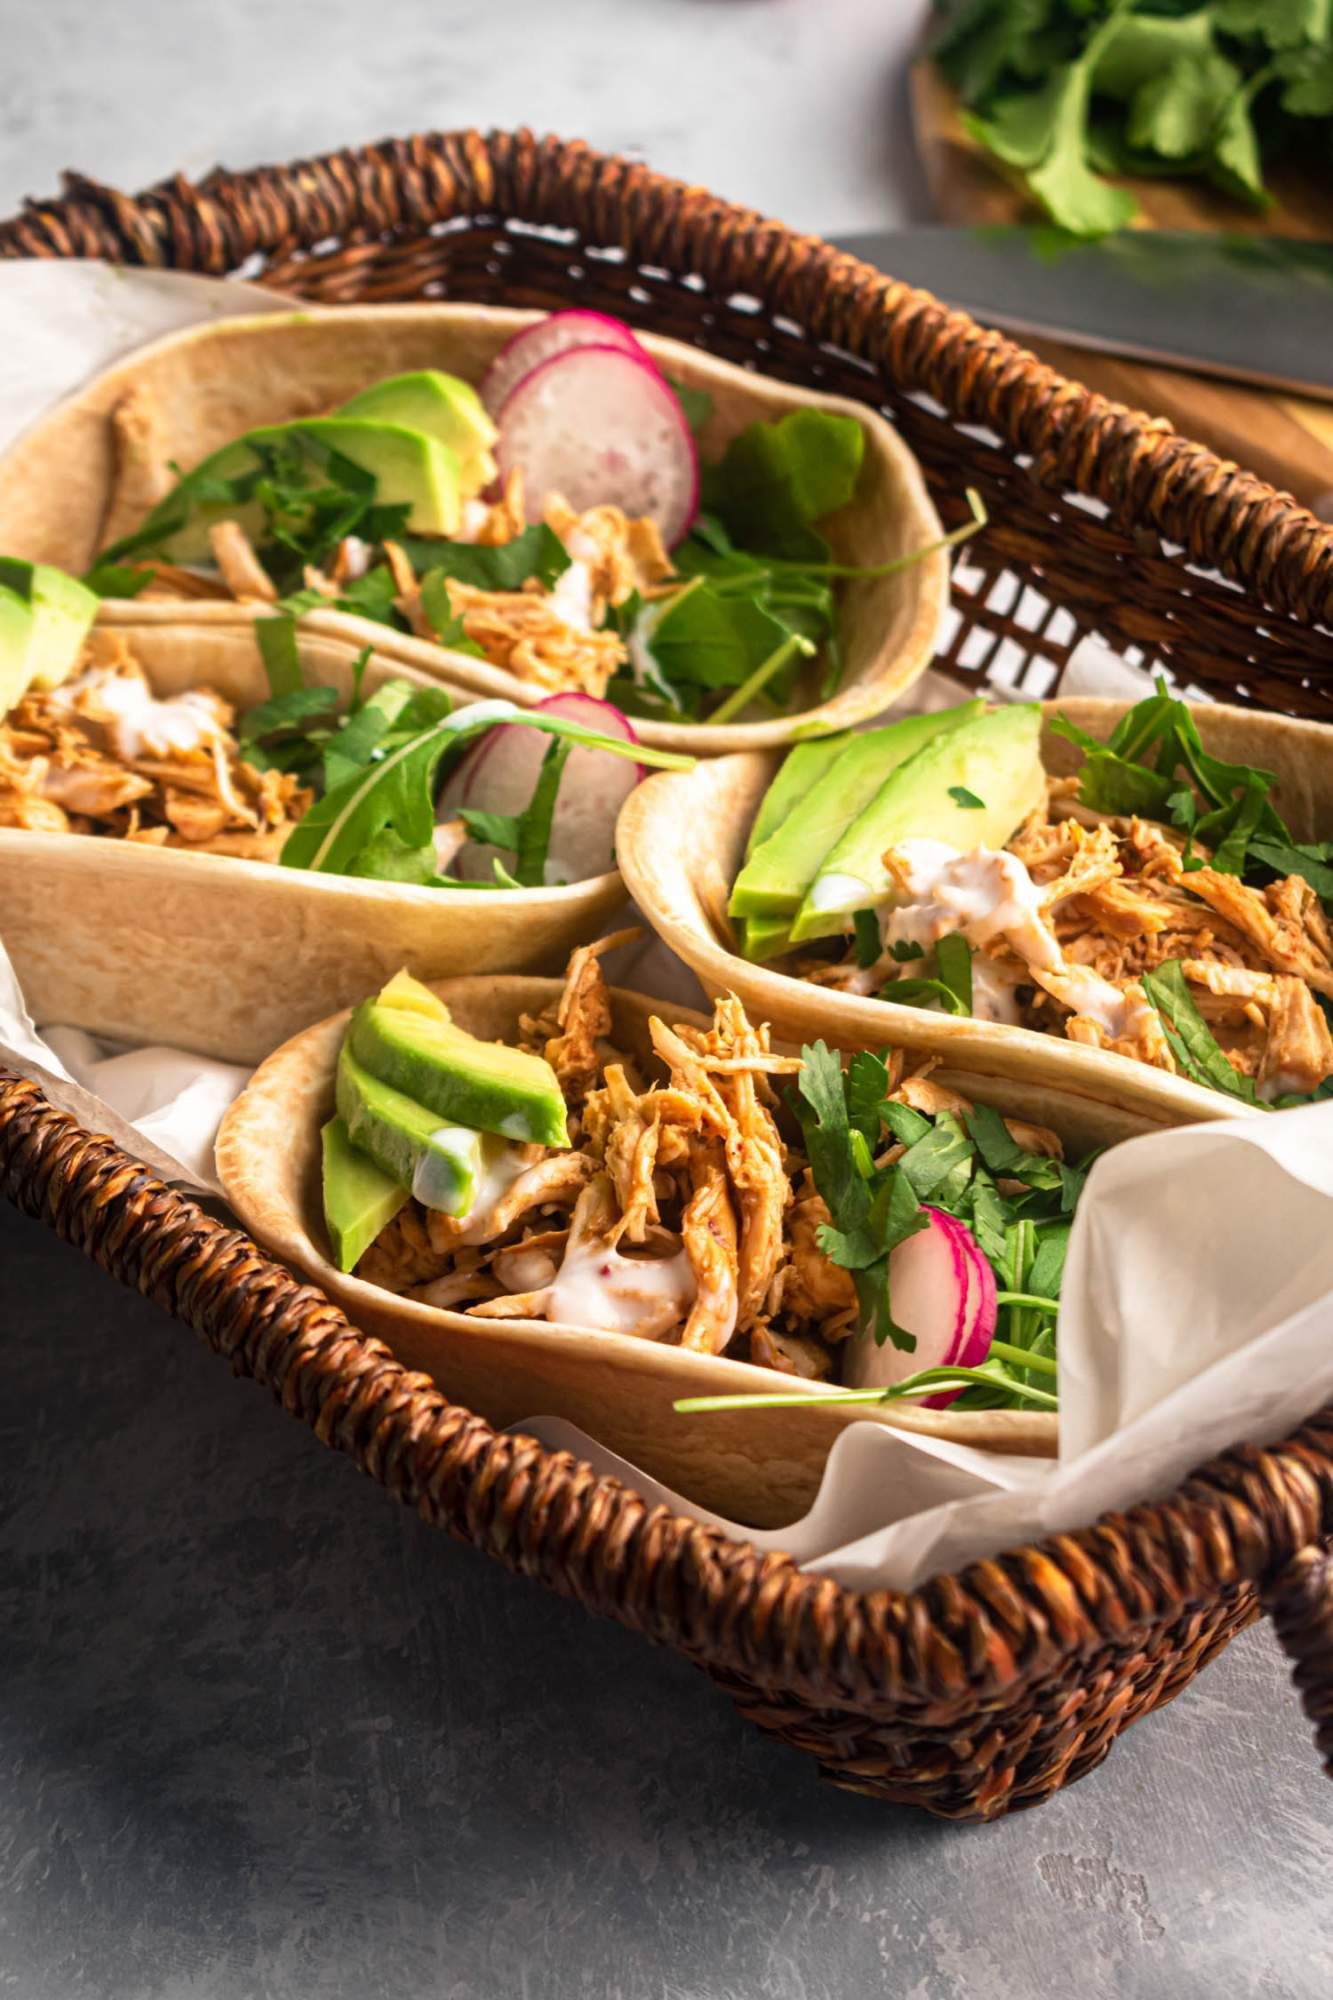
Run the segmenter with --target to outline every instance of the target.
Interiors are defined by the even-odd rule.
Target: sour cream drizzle
[[[1021,860],[1008,852],[981,848],[963,854],[941,842],[923,839],[903,841],[894,851],[906,874],[907,898],[885,912],[881,926],[886,949],[896,943],[916,943],[929,952],[945,935],[960,934],[978,951],[972,966],[974,1018],[1018,1024],[1021,1017],[1014,996],[1014,977],[980,949],[1001,937],[1025,963],[1029,977],[1075,1013],[1095,1021],[1110,1040],[1124,1037],[1136,1012],[1132,998],[1088,967],[1068,962],[1042,911],[1042,892]]]
[[[568,1252],[550,1290],[545,1315],[552,1321],[653,1338],[671,1329],[685,1316],[695,1297],[696,1284],[685,1250],[664,1258],[629,1258],[606,1244],[586,1243]]]
[[[75,710],[81,696],[91,697],[96,705],[87,719],[103,723],[115,754],[127,764],[144,757],[191,751],[224,740],[226,732],[217,715],[213,698],[196,689],[167,699],[158,699],[143,680],[103,668],[95,668],[51,691],[47,699],[56,708]]]

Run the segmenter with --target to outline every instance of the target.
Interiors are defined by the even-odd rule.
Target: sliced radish
[[[915,1351],[904,1351],[888,1340],[878,1346],[870,1335],[859,1336],[853,1344],[843,1375],[848,1387],[886,1387],[926,1369],[953,1366],[977,1367],[988,1352],[996,1326],[996,1288],[992,1270],[967,1225],[939,1210],[927,1207],[928,1226],[897,1245],[889,1261],[890,1301],[895,1322],[916,1339]],[[944,1407],[963,1392],[957,1388],[921,1398],[926,1407]]]
[[[544,363],[574,348],[592,346],[617,348],[642,358],[649,366],[655,366],[628,326],[616,319],[595,311],[576,309],[552,314],[518,332],[497,354],[486,371],[479,390],[483,405],[495,417],[519,382]]]
[[[546,873],[549,882],[574,882],[609,871],[614,865],[614,832],[621,804],[645,774],[643,765],[611,753],[575,746],[565,766],[556,803]],[[439,816],[443,821],[463,807],[511,816],[521,813],[530,801],[544,756],[554,738],[521,724],[507,724],[489,731],[451,780],[441,800]],[[614,705],[578,692],[551,697],[536,706],[606,735],[637,744],[638,738],[628,718]],[[491,879],[498,849],[469,842],[454,860],[454,872],[469,880]]]
[[[541,520],[548,494],[560,493],[578,512],[602,504],[617,504],[629,517],[649,516],[656,521],[668,547],[679,541],[692,523],[698,507],[699,473],[695,442],[678,399],[651,362],[617,347],[598,346],[575,349],[546,361],[521,380],[501,407],[496,455],[502,480],[515,466],[523,467],[528,519]]]

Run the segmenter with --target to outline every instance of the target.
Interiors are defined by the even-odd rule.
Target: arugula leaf
[[[1333,847],[1333,843],[1299,844],[1288,841],[1257,838],[1251,842],[1250,856],[1279,878],[1294,874],[1302,876],[1326,904],[1333,904]]]
[[[549,745],[544,756],[532,797],[519,822],[514,875],[523,886],[542,886],[544,882],[555,807],[560,784],[572,746],[557,739]]]
[[[699,575],[673,597],[653,606],[639,633],[663,680],[674,690],[688,684],[714,689],[742,686],[763,665],[776,657],[791,656],[798,650],[813,651],[808,642],[801,640],[754,598],[721,594]]]
[[[300,729],[314,717],[325,715],[336,708],[337,698],[335,691],[328,687],[297,687],[272,697],[249,710],[240,718],[237,729],[238,740],[243,746],[260,742],[276,735]]]
[[[131,599],[137,597],[154,579],[156,573],[153,568],[118,564],[108,561],[100,561],[88,570],[82,579],[86,586],[101,598]]]
[[[864,454],[865,434],[857,418],[805,407],[774,422],[758,421],[734,437],[719,464],[704,469],[704,503],[715,513],[737,545],[804,560],[810,553],[809,531],[814,524],[846,505],[853,497]]]
[[[1217,1089],[1252,1105],[1259,1103],[1252,1078],[1240,1074],[1225,1057],[1190,995],[1180,961],[1167,959],[1155,970],[1143,972],[1140,980],[1146,995],[1161,1017],[1167,1041],[1182,1073],[1195,1082]]]
[[[254,625],[255,636],[273,695],[280,696],[300,689],[302,681],[294,618],[289,614],[259,618]]]
[[[408,736],[379,758],[326,791],[294,829],[282,850],[281,865],[342,874],[383,828],[391,827],[408,847],[421,848],[432,838],[436,781],[444,761],[497,723],[513,723],[664,769],[689,768],[693,759],[602,735],[555,714],[524,709],[505,700],[474,703]],[[443,690],[412,690],[412,700],[442,697]],[[397,718],[400,723],[408,712],[406,705]]]
[[[385,827],[366,843],[346,871],[350,876],[376,879],[417,886],[438,886],[441,881],[436,853],[432,841],[417,847],[409,846],[393,828]]]
[[[427,579],[451,579],[488,591],[518,591],[531,578],[536,578],[545,590],[550,590],[572,561],[562,541],[545,522],[530,525],[509,542],[494,547],[464,542],[429,542],[429,553],[422,565],[427,571]]]
[[[856,911],[853,916],[856,962],[859,968],[866,969],[875,964],[882,954],[882,943],[878,916],[875,910],[869,908]]]

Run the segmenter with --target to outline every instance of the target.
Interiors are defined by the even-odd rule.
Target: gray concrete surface
[[[1333,1800],[1267,1630],[1250,1631],[1174,1705],[1134,1729],[1102,1770],[1039,1810],[989,1828],[959,1829],[831,1791],[801,1756],[764,1743],[692,1667],[543,1593],[425,1527],[183,1331],[8,1209],[0,1209],[0,1991],[28,2000],[573,2000],[1040,2000],[1314,2000],[1333,1989]]]
[[[990,1829],[952,1829],[823,1789],[802,1758],[767,1745],[685,1664],[534,1590],[424,1528],[183,1332],[5,1209],[0,1213],[0,1992],[26,2000],[853,2000],[1039,2000],[1313,2000],[1333,1988],[1331,1803],[1270,1636],[1252,1631],[1171,1709],[1139,1726],[1100,1773],[1038,1812]],[[0,213],[53,188],[65,164],[130,190],[177,167],[240,166],[420,127],[525,122],[628,152],[813,229],[871,225],[922,211],[899,70],[924,0],[399,0],[391,9],[313,0],[0,0],[6,114],[0,122]]]

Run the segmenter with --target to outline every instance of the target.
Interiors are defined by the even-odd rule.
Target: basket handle
[[[1292,1663],[1294,1683],[1301,1695],[1304,1710],[1315,1727],[1315,1743],[1326,1775],[1333,1778],[1333,1546],[1315,1543],[1299,1550],[1264,1589],[1263,1601],[1283,1649]]]

